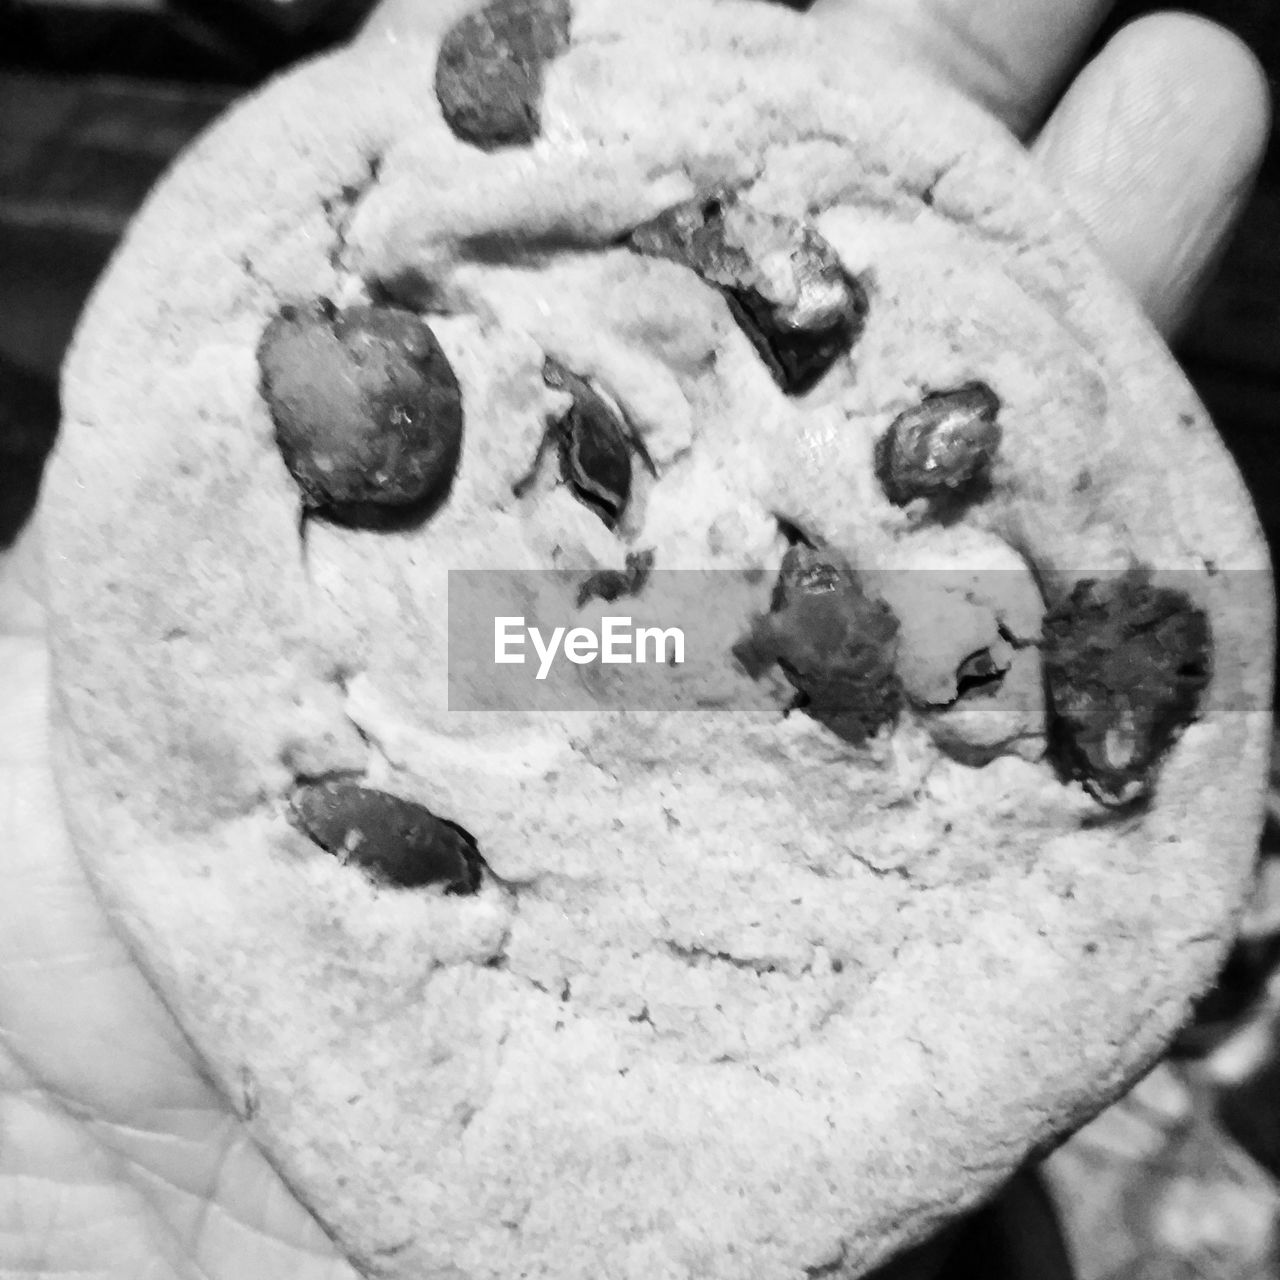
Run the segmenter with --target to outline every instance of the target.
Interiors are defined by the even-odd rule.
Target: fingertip
[[[1256,57],[1240,39],[1219,25],[1189,13],[1166,12],[1137,19],[1118,32],[1069,88],[1034,145],[1037,157],[1092,233],[1099,247],[1166,334],[1177,328],[1220,254],[1256,176],[1270,132],[1272,110],[1267,79]]]
[[[1180,11],[1168,11],[1147,15],[1130,22],[1113,37],[1105,51],[1136,80],[1146,80],[1167,97],[1180,83],[1182,91],[1171,105],[1198,115],[1204,132],[1209,121],[1221,122],[1223,149],[1219,163],[1251,178],[1266,147],[1272,124],[1272,101],[1268,77],[1262,63],[1248,44],[1233,31],[1201,15]]]

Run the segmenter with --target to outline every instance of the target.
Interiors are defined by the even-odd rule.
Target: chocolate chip
[[[627,553],[624,570],[601,570],[591,574],[581,585],[577,598],[577,604],[580,609],[592,599],[598,599],[610,604],[625,596],[636,596],[642,591],[652,571],[655,553],[651,549],[640,552]]]
[[[544,380],[548,386],[569,391],[574,399],[567,412],[552,425],[552,433],[558,446],[562,477],[578,498],[593,509],[611,530],[621,520],[630,499],[633,473],[632,453],[639,450],[639,443],[627,425],[607,402],[583,379],[573,374],[553,359],[548,359],[544,366]]]
[[[322,849],[368,870],[381,880],[406,888],[442,884],[448,893],[471,894],[479,888],[483,862],[473,838],[458,825],[438,817],[420,804],[349,781],[331,781],[299,785],[291,799],[290,819]]]
[[[722,291],[738,324],[751,341],[780,387],[789,395],[800,395],[813,388],[839,359],[850,351],[863,329],[868,308],[867,294],[858,280],[844,271],[834,250],[814,229],[794,219],[755,209],[732,192],[721,192],[711,197],[678,205],[632,231],[627,243],[636,252],[681,263]]]
[[[1007,672],[1007,667],[1000,667],[988,649],[982,649],[968,656],[960,663],[956,673],[956,694],[957,700],[981,696],[990,696],[997,692]]]
[[[262,390],[275,424],[277,447],[302,492],[304,504],[349,524],[376,524],[387,509],[416,509],[445,493],[459,460],[463,422],[461,394],[455,375],[431,328],[411,313],[389,307],[362,306],[339,312],[323,303],[312,309],[285,308],[266,328],[258,348]]]
[[[1152,586],[1149,574],[1136,569],[1113,579],[1079,581],[1069,596],[1046,614],[1043,627],[1043,660],[1051,713],[1050,750],[1065,776],[1079,780],[1103,803],[1126,802],[1148,791],[1154,767],[1184,727],[1197,717],[1201,695],[1210,680],[1212,644],[1208,618],[1183,592]]]
[[[972,495],[986,478],[1003,433],[996,419],[1001,403],[991,388],[981,382],[970,382],[955,389],[927,394],[919,405],[901,414],[877,443],[875,459],[877,474],[890,501],[901,507],[920,497],[933,499]]]
[[[860,745],[896,719],[902,703],[902,688],[895,669],[899,632],[898,620],[884,602],[866,597],[851,569],[831,553],[797,545],[787,552],[774,593],[771,611],[756,621],[751,633],[734,651],[748,673],[757,678],[775,661],[799,695],[794,706],[852,743]]]
[[[857,584],[851,578],[849,570],[836,558],[825,554],[805,543],[796,543],[784,558],[771,600],[771,608],[776,613],[784,612],[790,607],[800,605],[807,597],[839,592]]]
[[[539,136],[544,66],[567,49],[572,12],[569,0],[495,0],[454,23],[442,38],[436,63],[435,90],[444,117],[452,132],[463,140],[485,149],[529,144]]]

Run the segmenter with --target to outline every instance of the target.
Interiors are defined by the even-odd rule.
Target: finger
[[[1141,19],[1122,30],[1077,78],[1033,147],[1039,161],[1085,223],[1101,249],[1163,332],[1173,334],[1184,320],[1217,261],[1256,176],[1269,132],[1270,108],[1267,81],[1256,59],[1238,39],[1210,22],[1188,15],[1168,13]]]
[[[844,25],[851,41],[872,26],[888,31],[901,50],[935,68],[965,93],[989,109],[1022,137],[1039,123],[1112,5],[1114,0],[816,0],[809,18]]]

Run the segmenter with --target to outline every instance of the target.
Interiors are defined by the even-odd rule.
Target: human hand
[[[102,913],[75,857],[59,812],[49,762],[47,657],[41,634],[35,530],[0,562],[0,695],[7,731],[0,746],[0,1267],[0,1274],[23,1277],[72,1270],[103,1279],[350,1280],[354,1273],[251,1142],[234,1114],[203,1076],[198,1059]],[[1187,313],[1249,189],[1269,124],[1265,85],[1253,58],[1232,37],[1194,18],[1162,14],[1129,27],[1057,97],[1105,9],[1104,0],[819,0],[805,21],[823,24],[855,54],[868,39],[889,42],[960,86],[1019,132],[1158,325],[1168,333]],[[438,29],[474,0],[387,0],[363,35],[368,40]]]
[[[1128,25],[1077,75],[1077,61],[1113,4],[1106,0],[817,0],[810,16],[839,25],[850,40],[862,26],[878,26],[896,43],[982,104],[1026,142],[1047,177],[1084,222],[1100,250],[1161,330],[1171,337],[1185,321],[1218,260],[1253,185],[1270,126],[1269,96],[1264,72],[1246,46],[1222,27],[1186,13],[1151,14]]]
[[[280,1179],[203,1073],[196,1055],[114,931],[83,875],[61,816],[48,755],[48,654],[43,644],[35,531],[29,528],[0,564],[0,694],[5,730],[0,742],[0,1276],[16,1280],[73,1273],[100,1280],[353,1280],[356,1274]]]

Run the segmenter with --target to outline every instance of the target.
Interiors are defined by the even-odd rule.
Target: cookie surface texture
[[[781,1280],[859,1274],[991,1191],[1024,1159],[1100,1109],[1151,1063],[1215,973],[1251,874],[1269,729],[1272,587],[1244,486],[1166,351],[1007,134],[964,102],[888,64],[835,59],[801,17],[750,3],[577,0],[505,26],[489,14],[448,73],[479,59],[508,98],[518,81],[526,131],[485,147],[453,131],[437,97],[432,42],[357,48],[301,68],[235,109],[181,161],[138,218],[87,311],[64,373],[64,431],[47,486],[60,782],[84,864],[148,973],[273,1162],[364,1273],[407,1280]],[[726,637],[714,711],[449,712],[448,570],[581,570],[584,612],[617,596],[637,614],[664,570],[749,570],[750,591],[715,608]],[[1094,642],[1124,650],[1100,691],[1088,683]]]

